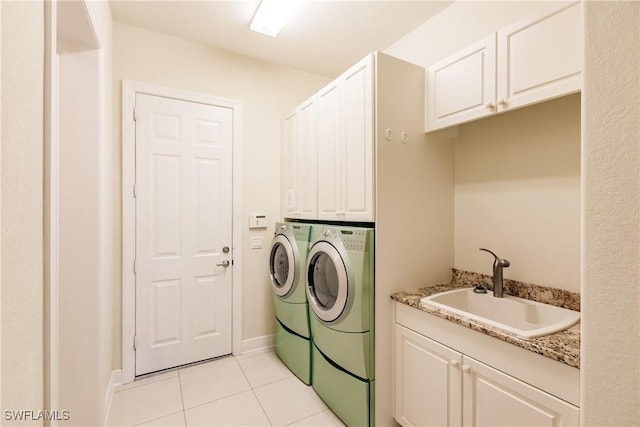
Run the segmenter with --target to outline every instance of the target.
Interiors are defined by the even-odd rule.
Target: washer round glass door
[[[283,297],[290,293],[296,280],[298,272],[296,270],[297,251],[294,245],[282,234],[277,234],[272,241],[269,264],[270,270],[270,276],[273,289],[278,296]]]
[[[346,253],[343,257],[335,246],[325,241],[319,241],[313,245],[309,253],[306,272],[307,278],[307,291],[310,307],[318,318],[326,322],[332,322],[340,319],[347,310],[352,296],[350,290],[351,282],[348,278],[348,272],[346,262]]]

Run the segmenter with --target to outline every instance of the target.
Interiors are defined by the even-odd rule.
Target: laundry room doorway
[[[128,382],[139,376],[233,353],[237,336],[237,290],[240,250],[234,226],[238,195],[234,177],[234,166],[239,136],[239,106],[236,102],[128,82],[123,87],[123,193],[124,271],[131,264],[131,272],[125,273],[123,307],[123,339],[123,381]],[[129,333],[134,336],[127,342]]]

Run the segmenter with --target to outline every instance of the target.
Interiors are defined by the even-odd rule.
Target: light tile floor
[[[344,426],[315,393],[311,387],[305,385],[286,368],[272,350],[264,350],[237,357],[226,357],[207,363],[152,376],[117,388],[113,396],[108,421],[108,426],[168,426],[172,427],[215,426]]]

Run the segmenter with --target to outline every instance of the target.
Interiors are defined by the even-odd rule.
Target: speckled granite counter
[[[448,311],[422,305],[419,299],[438,293],[461,288],[471,287],[479,283],[491,284],[490,276],[453,269],[452,282],[445,284],[424,287],[416,290],[399,292],[391,295],[391,299],[453,322],[563,363],[576,368],[580,368],[580,323],[568,329],[545,337],[525,339],[516,335]],[[579,311],[580,305],[579,294],[562,290],[538,286],[504,279],[504,293],[519,297],[555,305]]]

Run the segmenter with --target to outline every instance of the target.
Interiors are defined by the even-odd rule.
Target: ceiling
[[[360,0],[354,1],[332,0],[301,0],[293,14],[277,38],[253,32],[248,28],[260,0],[191,0],[171,1],[147,0],[110,0],[113,19],[131,25],[201,43],[243,55],[273,62],[294,68],[330,77],[334,77],[372,51],[383,50],[453,2],[451,1],[417,0]]]

